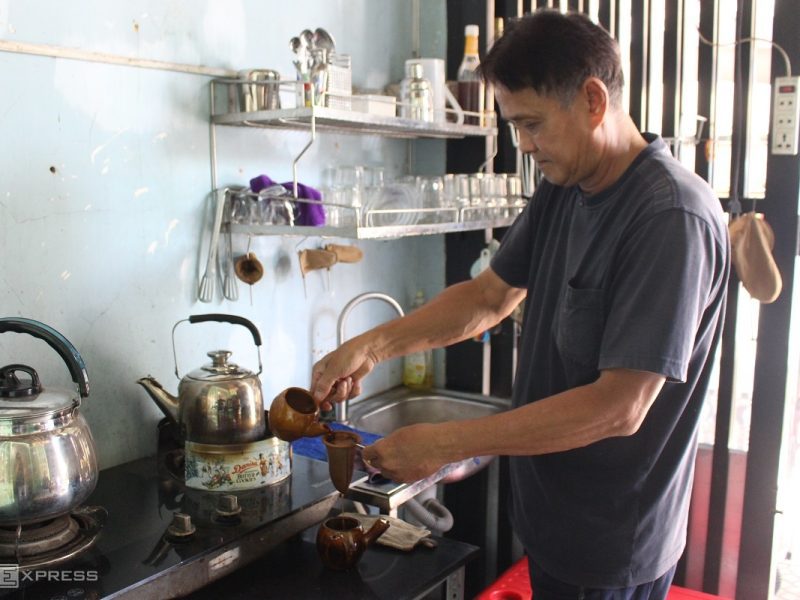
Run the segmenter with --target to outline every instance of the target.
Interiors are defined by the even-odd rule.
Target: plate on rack
[[[413,184],[401,183],[389,183],[375,190],[366,198],[364,208],[364,223],[366,227],[406,226],[417,224],[421,214],[419,211],[422,207],[422,198]]]

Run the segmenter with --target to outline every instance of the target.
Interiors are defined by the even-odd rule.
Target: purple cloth
[[[295,205],[297,224],[303,226],[321,226],[325,224],[325,213],[322,205],[310,202],[296,202]],[[297,187],[297,198],[312,200],[316,202],[321,202],[322,196],[318,190],[310,186],[298,182]],[[293,182],[286,182],[281,185],[293,193]]]
[[[258,175],[250,180],[250,187],[253,192],[258,193],[264,189],[276,185],[274,181],[266,175]]]
[[[295,224],[303,226],[321,226],[325,224],[325,215],[323,207],[321,203],[322,199],[321,193],[316,189],[312,187],[298,182],[297,187],[297,197],[300,199],[308,199],[316,202],[294,202],[293,205],[295,216]],[[272,186],[280,185],[291,193],[293,193],[293,182],[287,182],[279,184],[266,175],[261,174],[255,177],[250,180],[250,188],[253,192],[258,193]]]

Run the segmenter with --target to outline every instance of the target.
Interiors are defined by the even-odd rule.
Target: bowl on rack
[[[364,225],[368,227],[408,226],[416,224],[421,216],[419,211],[422,207],[422,199],[416,187],[409,183],[389,183],[377,189],[366,198],[364,204]]]

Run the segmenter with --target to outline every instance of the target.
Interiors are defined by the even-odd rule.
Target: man
[[[513,525],[529,557],[535,599],[664,599],[684,545],[699,418],[721,332],[729,267],[729,244],[720,204],[706,184],[675,161],[660,137],[640,133],[621,105],[623,83],[617,46],[607,33],[582,15],[539,10],[511,24],[483,61],[483,77],[494,84],[501,115],[516,126],[522,151],[532,154],[545,178],[529,205],[507,233],[489,268],[473,280],[454,285],[406,317],[385,324],[349,341],[314,365],[312,385],[315,398],[323,407],[360,393],[360,381],[380,360],[464,340],[495,325],[526,297],[519,362],[513,393],[513,410],[486,418],[402,428],[364,450],[364,459],[397,481],[418,480],[449,462],[486,454],[510,455]]]

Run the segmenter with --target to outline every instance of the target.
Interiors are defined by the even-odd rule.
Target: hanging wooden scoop
[[[264,269],[261,263],[253,252],[248,253],[236,259],[234,267],[235,272],[238,278],[247,284],[252,285],[256,283],[263,277]]]
[[[310,271],[322,269],[328,269],[338,262],[337,256],[334,252],[322,249],[304,249],[298,253],[304,288],[304,294],[306,290],[305,281],[305,275]]]
[[[361,249],[355,246],[348,245],[328,244],[324,247],[326,251],[333,252],[336,256],[337,262],[346,263],[358,263],[363,257],[363,253]]]
[[[237,277],[242,281],[246,283],[250,286],[250,301],[252,306],[252,286],[260,280],[264,274],[264,267],[253,252],[247,252],[246,254],[237,258],[234,264],[234,271]]]
[[[303,277],[309,271],[329,268],[338,262],[337,256],[333,251],[318,249],[306,249],[299,252],[299,258],[301,270]]]

